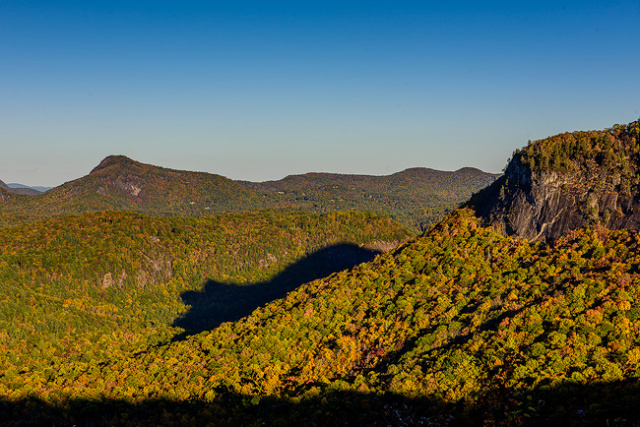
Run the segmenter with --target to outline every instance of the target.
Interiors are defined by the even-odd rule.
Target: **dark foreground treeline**
[[[476,402],[447,403],[437,399],[411,398],[390,393],[381,395],[353,392],[330,392],[299,400],[273,397],[261,399],[224,392],[214,401],[195,400],[185,401],[174,401],[162,399],[137,401],[115,400],[71,399],[56,404],[46,402],[36,397],[16,401],[0,400],[3,426],[126,426],[147,425],[276,426],[306,425],[319,426],[420,426],[505,425],[622,426],[640,426],[640,384],[634,380],[609,383],[598,383],[580,386],[568,384],[551,388],[538,388],[524,395],[505,389],[487,389]]]

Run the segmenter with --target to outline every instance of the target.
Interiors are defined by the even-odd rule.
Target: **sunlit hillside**
[[[634,214],[621,209],[607,213],[601,202],[615,192],[636,201],[639,188],[634,180],[627,189],[622,179],[637,169],[638,128],[633,123],[604,132],[568,134],[534,142],[516,154],[501,179],[419,236],[407,240],[408,232],[389,218],[356,212],[318,214],[278,210],[224,215],[198,219],[149,217],[133,213],[109,212],[41,221],[0,231],[1,325],[0,406],[9,425],[283,425],[438,425],[637,425],[640,420],[640,232],[623,222]],[[564,223],[564,232],[533,239],[504,224],[523,224],[538,200],[551,200],[569,187],[574,204],[564,203],[540,229]],[[546,148],[575,137],[582,156],[563,161],[560,145],[544,163]],[[589,209],[590,222],[574,222],[576,209]],[[586,163],[591,172],[584,180],[577,179]]]
[[[278,182],[252,183],[231,180],[222,176],[201,172],[182,171],[141,163],[123,156],[108,156],[87,175],[35,196],[8,196],[20,190],[0,187],[0,227],[10,227],[40,219],[108,210],[123,210],[164,217],[205,217],[224,212],[243,211],[271,208],[291,208],[319,213],[352,210],[373,212],[390,216],[415,233],[443,217],[448,210],[453,210],[473,193],[493,182],[497,176],[470,168],[454,172],[446,172],[417,168],[384,177],[331,174],[313,174],[299,178],[291,177]]]

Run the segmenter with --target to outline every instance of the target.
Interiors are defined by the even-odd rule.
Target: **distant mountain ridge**
[[[35,219],[80,214],[99,211],[112,210],[131,211],[163,216],[181,216],[190,217],[207,215],[211,213],[261,208],[267,207],[258,194],[233,181],[219,175],[198,172],[180,171],[138,162],[124,156],[110,156],[101,161],[89,174],[75,180],[67,182],[40,195],[26,198],[20,197],[0,206],[0,218],[5,226],[14,224],[18,217],[24,222],[29,222]]]
[[[501,175],[488,173],[474,168],[463,168],[453,172],[436,170],[428,168],[411,168],[389,175],[380,176],[330,173],[309,173],[298,175],[290,175],[280,180],[260,182],[239,181],[246,187],[264,192],[280,194],[290,202],[306,205],[320,212],[345,209],[368,210],[388,214],[414,229],[423,229],[441,217],[444,211],[448,209],[453,210],[458,204],[467,200],[471,195],[495,181]]]
[[[26,186],[22,186],[16,187],[15,184],[7,184],[0,180],[0,189],[1,189],[9,193],[21,194],[26,195],[33,195],[40,194],[41,192],[30,187]],[[2,196],[0,196],[0,202],[1,200]]]
[[[231,210],[246,207],[253,195],[242,186],[231,180],[220,175],[201,172],[182,171],[141,163],[124,156],[108,156],[86,176],[75,181],[73,187],[79,190],[89,187],[100,196],[118,201],[128,207],[141,207],[157,211],[154,213],[178,213],[184,206],[174,206],[173,204],[187,204],[191,206],[198,204],[199,210]]]
[[[15,189],[31,189],[37,191],[36,195],[37,194],[45,192],[53,188],[54,187],[38,186],[30,186],[18,183],[9,183],[7,184],[10,188]]]
[[[318,213],[345,210],[369,211],[391,216],[416,232],[424,228],[464,201],[474,192],[493,182],[498,175],[485,173],[474,168],[464,168],[455,172],[445,172],[422,168],[414,168],[387,176],[376,176],[317,173],[290,176],[280,181],[257,183],[231,180],[220,175],[171,169],[138,162],[122,155],[107,156],[87,175],[54,188],[36,197],[26,198],[19,197],[0,205],[0,225],[7,226],[42,218],[107,210],[123,210],[152,215],[198,217],[216,213],[245,210],[290,208],[307,210]]]
[[[470,180],[477,180],[481,186],[488,180],[494,179],[501,174],[486,173],[476,168],[462,168],[454,172],[437,170],[429,168],[415,167],[388,175],[370,175],[348,174],[314,172],[298,175],[289,175],[280,180],[260,182],[238,181],[249,187],[268,191],[297,190],[322,187],[328,185],[340,185],[357,187],[373,191],[383,191],[391,189],[397,191],[401,191],[401,185],[419,185],[423,188],[427,183],[430,187],[424,188],[428,193],[457,200],[460,196],[458,193],[450,191],[450,188],[442,189],[443,185],[452,181],[457,184],[466,183]]]

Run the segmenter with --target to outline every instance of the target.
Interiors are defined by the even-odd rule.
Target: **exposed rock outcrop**
[[[130,174],[126,176],[119,175],[115,182],[115,185],[124,192],[134,197],[136,197],[141,192],[144,185],[144,180],[137,176]]]
[[[468,204],[475,209],[477,214],[509,235],[514,234],[533,240],[546,240],[558,237],[570,230],[598,224],[611,229],[640,229],[640,155],[639,121],[625,126],[619,126],[600,132],[578,132],[564,134],[535,142],[515,153],[508,165],[503,176],[492,185],[474,196]]]
[[[11,199],[11,193],[7,190],[3,189],[5,188],[0,187],[0,202],[4,202],[10,199]]]
[[[124,156],[109,156],[91,171],[92,176],[99,176],[106,181],[113,185],[115,189],[129,196],[134,197],[138,196],[145,186],[146,182],[142,175],[148,174],[149,166],[134,161]],[[102,196],[107,196],[109,192],[108,188],[103,185],[95,191]]]

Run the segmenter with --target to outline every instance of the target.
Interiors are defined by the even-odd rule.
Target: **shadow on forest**
[[[411,398],[391,393],[380,395],[347,391],[307,390],[307,397],[298,398],[276,397],[257,398],[218,390],[216,398],[210,401],[195,399],[180,401],[158,399],[135,402],[121,400],[61,399],[59,404],[50,404],[34,396],[16,401],[0,399],[0,411],[4,426],[104,426],[152,425],[279,426],[301,425],[324,426],[406,426],[421,425],[444,426],[481,425],[544,425],[583,426],[587,425],[636,426],[640,419],[640,386],[637,381],[618,381],[620,382],[579,385],[565,383],[553,388],[538,388],[523,394],[509,390],[487,389],[473,402],[446,403],[437,398]]]
[[[178,336],[174,340],[183,339],[190,335],[215,328],[224,322],[237,320],[248,315],[257,308],[276,299],[281,298],[304,283],[353,267],[358,264],[372,260],[380,252],[365,249],[353,244],[340,244],[321,249],[311,254],[293,264],[269,281],[247,285],[227,284],[209,280],[202,291],[192,291],[184,292],[181,296],[185,304],[191,306],[190,310],[184,315],[176,320],[172,325],[185,329],[186,332]]]

